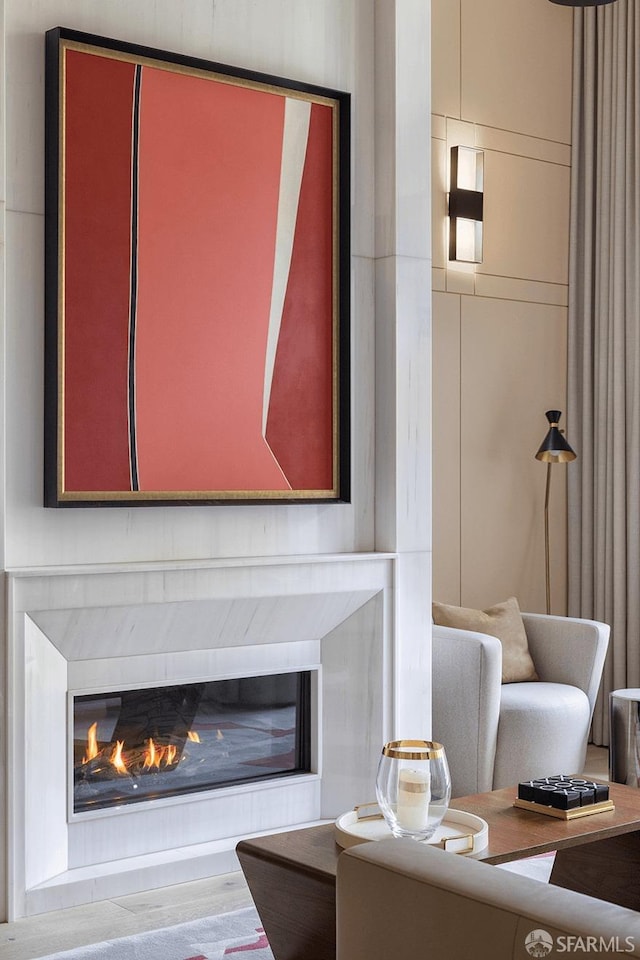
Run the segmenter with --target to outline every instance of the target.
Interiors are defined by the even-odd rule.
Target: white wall
[[[6,213],[6,263],[0,279],[4,284],[4,443],[0,455],[6,453],[2,548],[5,569],[125,562],[274,557],[387,550],[395,556],[394,598],[388,613],[395,636],[402,636],[416,656],[389,657],[384,666],[395,737],[430,735],[430,680],[431,515],[430,504],[430,153],[429,0],[5,0],[0,2],[6,84],[2,102],[7,176],[0,168],[0,218]],[[42,505],[43,439],[44,32],[62,26],[352,92],[352,504],[312,505],[44,509]],[[1,743],[0,766],[5,764],[6,745]]]
[[[373,3],[341,0],[134,0],[5,0],[7,153],[6,199],[7,217],[6,402],[7,406],[6,567],[93,562],[360,551],[373,548],[373,266],[374,246],[373,146]],[[352,286],[353,302],[353,504],[256,506],[47,509],[42,508],[43,391],[44,31],[59,25],[353,92]]]

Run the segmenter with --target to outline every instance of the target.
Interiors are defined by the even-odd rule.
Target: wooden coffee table
[[[610,795],[616,810],[569,821],[561,820],[513,807],[516,787],[455,799],[451,807],[479,815],[489,823],[489,846],[472,858],[498,864],[557,850],[551,878],[552,883],[634,909],[640,909],[640,790],[610,783]],[[338,857],[343,850],[335,843],[333,823],[322,826],[270,835],[240,842],[237,847],[238,857],[276,960],[335,960],[335,884]]]

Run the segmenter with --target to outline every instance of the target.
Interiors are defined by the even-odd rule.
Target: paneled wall
[[[547,466],[533,459],[547,429],[546,409],[566,410],[566,344],[570,167],[572,18],[571,10],[542,0],[432,0],[433,392],[433,596],[443,602],[484,607],[515,594],[524,610],[545,611],[543,505]],[[484,259],[480,265],[448,263],[446,225],[449,148],[459,143],[484,149]],[[552,611],[564,613],[566,589],[566,471],[571,464],[552,467],[551,518]]]
[[[279,558],[270,575],[277,581],[304,555],[322,555],[329,563],[342,563],[344,555],[387,550],[394,558],[393,600],[385,608],[391,637],[400,636],[412,655],[385,650],[385,703],[394,736],[430,735],[430,456],[430,247],[429,0],[54,0],[3,0],[0,4],[0,45],[6,82],[0,104],[0,129],[5,149],[0,156],[0,233],[6,216],[6,247],[0,244],[0,310],[3,326],[3,441],[0,446],[4,485],[0,516],[4,569],[46,567],[69,574],[95,565],[115,564],[127,574],[127,564],[162,562],[183,567],[187,580],[200,561],[235,567],[252,559]],[[43,508],[44,31],[57,25],[348,91],[352,94],[351,237],[352,503],[309,505],[52,509]],[[3,654],[0,659],[0,781],[5,777],[7,712]],[[4,901],[3,840],[0,835],[0,920]],[[0,790],[0,822],[4,822],[3,795]]]

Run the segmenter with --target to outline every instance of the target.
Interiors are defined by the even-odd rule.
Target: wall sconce
[[[449,260],[478,263],[482,261],[483,227],[483,178],[484,156],[483,151],[464,146],[453,146],[451,150],[449,206]]]

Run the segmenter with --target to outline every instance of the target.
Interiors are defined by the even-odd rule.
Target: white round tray
[[[448,809],[444,819],[430,840],[422,841],[451,852],[466,855],[478,853],[488,846],[489,824],[483,819],[470,813],[453,809]],[[392,834],[380,812],[362,819],[358,819],[358,808],[339,816],[335,823],[335,839],[337,844],[344,848],[360,843],[390,838]]]

